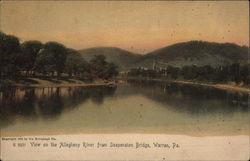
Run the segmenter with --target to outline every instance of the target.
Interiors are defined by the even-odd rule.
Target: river
[[[128,133],[173,134],[195,136],[249,135],[249,117],[248,94],[237,92],[231,92],[214,88],[173,83],[163,83],[151,81],[131,81],[120,83],[116,88],[104,87],[71,87],[49,88],[30,88],[14,89],[0,92],[0,124],[2,136],[27,135],[42,135],[65,134],[94,133]]]

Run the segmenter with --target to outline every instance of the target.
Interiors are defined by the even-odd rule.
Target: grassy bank
[[[27,78],[23,79],[19,79],[17,80],[9,79],[1,80],[0,85],[0,87],[1,89],[13,87],[38,87],[42,88],[47,87],[67,87],[86,86],[103,86],[107,85],[107,82],[100,80],[86,81],[75,79],[67,79],[49,78]]]
[[[99,79],[101,80],[86,81],[75,79],[64,79],[52,78],[48,79],[46,78],[25,78],[27,79],[12,80],[8,79],[2,80],[0,82],[0,89],[12,87],[36,87],[40,88],[51,87],[62,87],[91,86],[106,86],[108,83],[103,80]],[[160,79],[147,78],[131,77],[120,77],[117,79],[130,80],[148,81],[150,80],[162,82],[173,82],[183,84],[197,85],[204,86],[212,87],[216,88],[230,91],[239,92],[250,93],[250,89],[249,87],[230,84],[220,84],[212,82],[191,81],[187,80],[180,80]]]
[[[230,91],[239,92],[250,93],[250,88],[246,86],[242,86],[230,84],[223,84],[211,82],[192,81],[186,80],[173,80],[160,78],[156,79],[152,78],[147,78],[129,77],[123,77],[118,79],[122,79],[131,80],[150,81],[148,80],[163,82],[172,82],[176,83],[183,84],[197,85],[211,87],[226,90]]]

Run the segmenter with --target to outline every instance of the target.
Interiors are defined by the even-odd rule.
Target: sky
[[[50,41],[56,41],[64,44],[65,46],[76,49],[81,49],[95,47],[117,47],[141,54],[144,54],[154,50],[160,48],[179,42],[194,40],[199,40],[217,42],[229,42],[236,43],[240,45],[249,45],[249,1],[116,1],[21,1],[1,1],[0,5],[0,30],[7,34],[12,34],[20,38],[21,42],[29,40],[38,40],[44,43]]]

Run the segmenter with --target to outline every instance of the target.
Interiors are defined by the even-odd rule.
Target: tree
[[[235,82],[238,83],[239,83],[240,79],[240,64],[239,63],[235,63],[229,66],[230,74],[230,80]]]
[[[191,66],[184,66],[181,71],[182,76],[183,74],[184,79],[190,79],[188,80],[196,79],[198,74],[197,68],[198,70],[197,66],[193,65]]]
[[[250,81],[250,64],[246,64],[242,66],[241,65],[240,72],[240,79],[245,85],[249,85]]]
[[[118,74],[118,66],[113,63],[107,63],[105,67],[104,76],[104,78],[108,79],[106,78],[112,78],[113,76],[117,76]]]
[[[95,55],[94,58],[92,58],[90,62],[91,66],[91,73],[95,76],[93,77],[103,78],[104,76],[104,69],[107,63],[105,60],[107,58],[103,55]]]
[[[198,79],[201,80],[213,80],[214,78],[215,73],[214,68],[209,65],[204,66],[198,67],[197,71],[198,73]]]
[[[65,46],[61,44],[56,42],[48,42],[44,45],[44,49],[38,59],[38,61],[36,64],[36,66],[41,63],[46,66],[42,67],[46,70],[44,71],[57,72],[57,76],[60,77],[62,72],[64,71],[65,64],[67,52],[66,47],[63,47]],[[53,73],[52,74],[53,76]]]
[[[42,49],[43,45],[41,42],[37,41],[33,40],[35,41],[27,41],[22,44],[21,45],[22,53],[21,57],[23,70],[24,69],[26,71],[26,75],[28,75],[34,68],[35,61],[40,50]]]
[[[216,68],[215,67],[215,72],[214,81],[219,82],[225,82],[229,80],[230,73],[229,66],[220,66]]]
[[[85,72],[89,72],[89,69],[88,64],[81,55],[77,51],[72,49],[68,49],[68,51],[66,52],[68,52],[65,64],[65,70],[71,78],[72,74],[79,75],[83,74]]]
[[[53,55],[52,53],[47,51],[44,49],[42,49],[38,54],[36,58],[36,60],[34,66],[34,71],[41,73],[44,75],[51,73],[52,77],[54,74],[55,65],[53,59],[54,61]]]
[[[18,63],[17,60],[18,55],[21,53],[20,44],[19,39],[16,37],[11,35],[7,35],[2,32],[0,32],[0,77],[3,75],[7,75],[9,76],[16,75],[19,71],[20,68]]]
[[[168,66],[167,69],[167,75],[171,75],[169,76],[173,79],[177,79],[179,74],[180,69],[177,67]]]
[[[103,55],[95,55],[95,57],[90,61],[91,71],[94,76],[94,77],[103,78],[105,79],[110,78],[117,75],[118,73],[118,69],[117,71],[118,66],[117,66],[113,63],[109,63],[105,61],[106,57]]]

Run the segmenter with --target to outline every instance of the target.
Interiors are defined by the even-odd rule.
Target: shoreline
[[[10,87],[19,88],[45,88],[62,87],[107,87],[111,85],[110,82],[106,82],[103,80],[95,80],[90,82],[86,82],[81,80],[75,79],[58,79],[56,78],[50,79],[32,78],[33,77],[19,80],[12,80],[6,79],[7,83],[6,87],[5,86],[3,83],[2,87],[5,88],[12,88]],[[1,87],[1,83],[0,86]]]
[[[212,87],[219,89],[227,90],[230,91],[239,92],[250,93],[250,89],[244,87],[240,87],[226,84],[216,84],[200,83],[196,82],[182,81],[173,81],[173,82],[185,84],[199,85],[203,86]]]
[[[48,88],[52,87],[50,88],[55,87],[105,87],[109,85],[104,83],[93,84],[95,83],[87,84],[81,84],[69,83],[67,84],[33,84],[29,85],[19,84],[15,85],[15,87],[24,88]]]
[[[223,84],[217,83],[219,84],[213,83],[199,82],[184,80],[174,80],[160,79],[156,79],[144,78],[146,79],[138,78],[128,77],[126,78],[118,78],[118,80],[129,80],[148,81],[167,82],[173,83],[184,84],[195,85],[202,86],[211,87],[219,89],[228,91],[237,92],[250,93],[250,88],[244,87],[234,86],[236,85]],[[71,83],[67,82],[53,83],[46,81],[48,82],[41,82],[28,84],[24,83],[20,83],[16,82],[12,85],[12,87],[23,88],[41,88],[60,87],[105,87],[110,85],[111,84],[102,81],[91,83],[79,82],[79,80],[75,80],[75,82]],[[43,81],[45,81],[41,79],[37,79],[35,80]],[[35,78],[27,78],[31,80]]]
[[[144,78],[146,79],[136,78],[121,78],[124,80],[134,80],[147,81],[151,81],[166,82],[182,84],[197,85],[202,86],[211,87],[219,89],[224,90],[235,92],[237,92],[250,93],[250,88],[236,86],[232,85],[224,84],[211,84],[207,83],[197,82],[182,80],[172,80],[156,79],[150,79]]]

